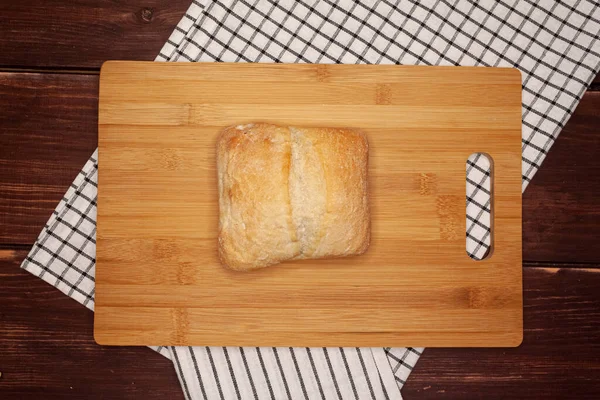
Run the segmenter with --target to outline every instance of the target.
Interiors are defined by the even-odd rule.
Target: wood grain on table
[[[118,348],[97,346],[92,339],[92,313],[51,286],[18,267],[52,211],[97,144],[96,109],[99,65],[106,59],[152,60],[189,4],[189,0],[55,1],[50,4],[28,0],[0,2],[0,370],[0,398],[12,399],[107,398],[138,399],[157,398],[184,399],[171,362],[147,348]],[[516,349],[427,349],[403,389],[404,398],[441,398],[445,399],[494,398],[600,398],[600,252],[596,247],[600,231],[600,165],[595,159],[600,150],[600,79],[596,77],[591,90],[587,92],[523,196],[524,300],[524,344]]]
[[[104,347],[96,345],[93,336],[93,313],[44,281],[19,268],[20,264],[29,250],[0,250],[0,373],[0,399],[61,399],[65,398],[82,399],[183,399],[184,397],[171,361],[146,347]]]
[[[96,71],[104,61],[112,59],[126,59],[153,60],[156,56],[191,3],[191,0],[56,0],[49,2],[41,2],[37,0],[21,0],[15,1],[5,0],[0,2],[0,67],[9,68],[34,69],[39,68],[69,71]]]

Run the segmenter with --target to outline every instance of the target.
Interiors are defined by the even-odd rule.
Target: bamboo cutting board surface
[[[100,81],[99,128],[99,184],[97,242],[95,337],[98,343],[118,345],[305,346],[517,346],[522,340],[521,220],[521,76],[515,69],[393,66],[110,62],[103,65]],[[217,259],[218,204],[216,170],[216,136],[227,125],[261,121],[285,125],[359,128],[367,133],[369,142],[369,182],[372,238],[370,247],[363,257],[289,262],[248,273],[228,271]],[[465,165],[469,154],[485,151],[493,161],[493,254],[481,262],[470,259],[465,250]]]

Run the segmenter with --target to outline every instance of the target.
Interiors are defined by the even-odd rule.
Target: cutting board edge
[[[101,75],[101,82],[100,89],[102,92],[102,74],[106,73],[107,69],[105,66],[108,66],[109,72],[111,67],[121,67],[124,63],[139,64],[156,64],[168,66],[169,68],[174,66],[175,64],[146,62],[132,62],[108,61],[102,66]],[[100,335],[100,339],[99,343],[104,341],[102,337],[102,333],[97,331],[95,323],[94,330],[95,339],[97,334]],[[422,68],[417,66],[390,66],[385,67],[404,68]],[[312,66],[318,74],[324,70],[319,66]],[[425,346],[432,347],[443,347],[447,345],[443,344],[438,346],[430,343]],[[474,69],[481,70],[481,67],[459,67],[462,69]],[[101,125],[99,122],[99,141],[102,141]],[[181,67],[186,68],[193,68],[191,63],[190,65],[181,63]],[[522,341],[523,331],[521,326],[519,343]],[[518,346],[518,342],[515,346],[511,345],[505,346],[493,346],[496,347],[514,347]],[[502,68],[505,70],[513,70],[518,72],[518,70],[513,68]],[[519,71],[518,77],[520,86],[521,83],[521,75]],[[429,67],[427,68],[452,68],[454,67]],[[96,305],[102,309],[101,300]],[[490,346],[486,344],[481,346],[482,347],[486,347]],[[99,298],[101,299],[101,288],[99,291],[100,295]],[[521,302],[522,300],[522,287],[521,289]],[[375,66],[363,66],[371,68]],[[340,66],[343,67],[351,67],[349,66]],[[331,68],[329,67],[325,67],[324,69]],[[522,257],[521,259],[521,267],[522,265]],[[102,283],[98,286],[101,287]],[[475,347],[480,347],[480,346],[472,346]],[[181,68],[178,65],[177,68]],[[339,65],[334,67],[340,67]],[[99,101],[101,101],[102,95],[101,97]],[[100,243],[103,240],[99,240]]]

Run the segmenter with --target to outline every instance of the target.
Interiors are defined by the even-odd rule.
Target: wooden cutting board
[[[95,336],[97,343],[117,345],[303,346],[517,346],[522,339],[521,214],[521,76],[516,69],[394,66],[109,62],[103,65],[100,81],[99,128],[99,185],[97,247]],[[216,247],[218,216],[215,143],[217,134],[225,126],[260,120],[285,125],[358,128],[366,131],[370,145],[369,175],[372,234],[370,250],[363,256],[331,260],[294,261],[250,273],[231,272],[219,264]],[[475,152],[489,153],[493,162],[493,250],[491,256],[480,262],[469,259],[465,249],[465,167],[468,156]]]

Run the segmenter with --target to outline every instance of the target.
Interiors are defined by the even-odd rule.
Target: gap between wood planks
[[[93,67],[88,68],[82,67],[38,67],[16,66],[4,66],[0,65],[0,73],[18,73],[59,74],[82,75],[100,75],[100,69]]]

